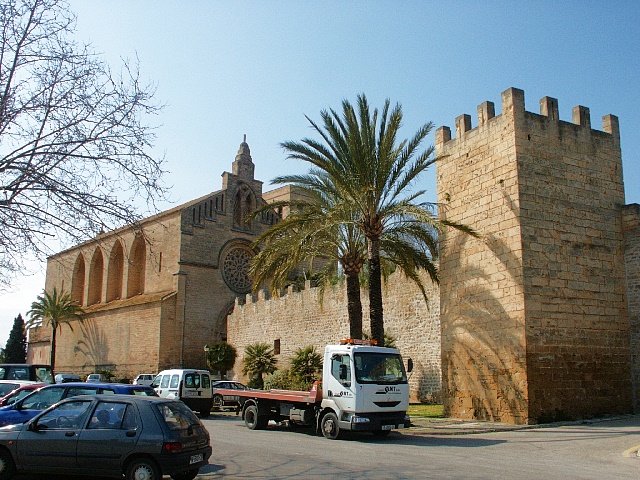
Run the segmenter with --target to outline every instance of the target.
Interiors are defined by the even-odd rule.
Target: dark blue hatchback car
[[[0,408],[0,426],[23,423],[29,420],[47,408],[63,399],[79,395],[112,394],[117,394],[151,396],[157,396],[156,392],[149,386],[110,383],[82,382],[72,382],[61,384],[56,384],[43,387],[13,404],[9,406]]]

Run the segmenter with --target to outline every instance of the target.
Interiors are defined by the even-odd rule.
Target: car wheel
[[[144,458],[132,460],[128,467],[125,476],[126,480],[161,480],[162,476],[161,472],[157,465],[152,460]]]
[[[199,471],[199,469],[195,469],[184,473],[171,475],[172,480],[192,480],[198,475]]]
[[[246,408],[244,415],[244,422],[247,427],[252,430],[256,430],[263,429],[267,426],[268,422],[268,418],[266,416],[258,414],[258,409],[256,405],[251,405]]]
[[[223,404],[223,399],[221,395],[215,395],[213,398],[213,404],[214,408],[219,409],[217,410],[222,410]]]
[[[340,434],[340,430],[337,416],[332,412],[328,412],[322,419],[321,426],[321,430],[325,438],[333,440],[338,438]]]
[[[0,449],[0,480],[7,480],[13,477],[15,470],[15,465],[13,459],[11,455],[8,451],[4,449]]]

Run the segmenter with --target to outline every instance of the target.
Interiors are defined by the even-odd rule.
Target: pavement
[[[404,433],[419,435],[458,435],[475,434],[543,428],[548,428],[573,425],[588,425],[601,422],[635,418],[640,421],[640,415],[621,415],[590,419],[580,420],[528,425],[517,425],[498,422],[478,421],[473,421],[451,418],[433,418],[411,417],[411,427],[402,431]],[[635,447],[637,453],[640,446]]]
[[[411,417],[411,428],[399,430],[404,434],[432,436],[430,435],[463,435],[522,430],[541,428],[549,428],[574,425],[589,425],[606,421],[610,421],[628,419],[637,419],[640,423],[640,415],[630,415],[609,416],[600,418],[527,425],[517,425],[498,422],[480,421],[474,421],[452,418],[435,418]],[[211,417],[222,416],[236,416],[235,411],[230,410],[211,412]],[[640,445],[634,448],[634,456],[640,449]]]

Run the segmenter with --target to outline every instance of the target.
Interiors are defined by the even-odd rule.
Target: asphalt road
[[[209,465],[201,469],[199,479],[225,478],[242,479],[489,479],[636,479],[640,477],[640,457],[623,456],[624,452],[640,445],[640,417],[591,424],[465,435],[416,435],[394,432],[382,441],[366,434],[352,435],[343,440],[331,441],[315,435],[308,429],[291,430],[285,427],[270,426],[266,431],[249,431],[238,417],[230,415],[214,415],[203,421],[211,434],[213,454]],[[17,480],[61,480],[69,477],[48,475],[39,477],[16,476]]]
[[[640,477],[640,457],[624,457],[624,451],[640,444],[640,418],[636,417],[621,421],[470,435],[418,436],[395,432],[385,439],[379,440],[367,435],[353,435],[344,440],[331,441],[314,435],[308,430],[291,431],[284,428],[272,427],[265,431],[250,431],[235,417],[215,417],[204,422],[211,434],[214,453],[208,466],[201,469],[200,479],[223,477],[238,479],[318,479],[334,478],[357,479],[535,479],[636,479]]]

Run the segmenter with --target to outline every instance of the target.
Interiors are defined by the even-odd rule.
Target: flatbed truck
[[[270,420],[277,422],[287,421],[291,424],[312,426],[329,439],[336,439],[345,431],[357,431],[370,432],[379,437],[385,436],[395,429],[408,428],[411,422],[407,413],[409,402],[409,387],[406,372],[412,370],[412,362],[409,358],[406,371],[399,351],[394,348],[377,347],[366,341],[347,339],[336,345],[329,345],[325,348],[323,366],[322,389],[317,381],[309,391],[273,390],[247,390],[243,391],[219,389],[218,393],[227,396],[237,396],[244,423],[249,429],[256,430],[266,428]]]

